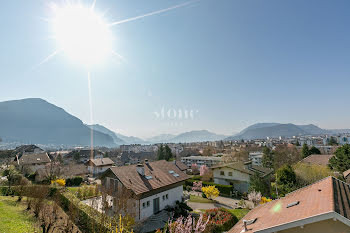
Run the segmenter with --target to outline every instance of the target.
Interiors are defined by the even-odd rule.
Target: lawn
[[[10,197],[0,196],[0,232],[13,233],[30,232],[34,232],[34,228],[35,220],[33,216],[26,212],[26,205],[23,203],[16,203],[17,197]]]
[[[225,209],[229,212],[235,215],[238,219],[239,220],[243,218],[249,211],[249,209]]]
[[[215,201],[201,197],[201,196],[190,195],[190,200],[189,200],[190,202],[205,203],[214,203]]]

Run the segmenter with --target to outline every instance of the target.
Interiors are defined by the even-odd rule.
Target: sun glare
[[[92,7],[87,8],[82,5],[79,4],[75,5],[69,5],[62,7],[56,6],[52,9],[54,10],[53,27],[54,37],[58,43],[59,49],[65,53],[67,57],[73,60],[73,61],[89,67],[93,65],[99,64],[106,60],[106,59],[112,52],[112,34],[107,23],[104,20],[102,16],[97,14]]]

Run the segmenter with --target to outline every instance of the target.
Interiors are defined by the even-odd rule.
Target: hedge
[[[66,186],[80,186],[83,180],[83,178],[81,177],[75,177],[71,178],[67,178],[66,181]]]
[[[110,229],[106,226],[99,223],[98,218],[103,216],[96,210],[84,204],[80,204],[80,200],[75,197],[74,195],[69,192],[59,192],[59,196],[60,200],[59,203],[61,207],[66,213],[68,215],[73,219],[75,224],[78,226],[81,231],[85,233],[94,232],[100,232],[105,233],[110,232]]]

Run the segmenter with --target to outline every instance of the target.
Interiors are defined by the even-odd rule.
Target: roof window
[[[298,201],[288,204],[286,208],[289,208],[297,205],[301,202]]]

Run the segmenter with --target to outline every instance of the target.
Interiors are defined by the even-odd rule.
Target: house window
[[[166,199],[168,199],[168,194],[166,194]]]
[[[220,171],[220,175],[224,176],[225,175],[224,171]]]
[[[162,199],[165,200],[165,195],[164,196],[163,194]]]
[[[147,201],[147,207],[151,206],[150,205],[150,201]]]
[[[143,206],[144,209],[146,207],[146,203],[144,201]]]
[[[229,172],[228,175],[231,176],[232,176],[232,172]]]

